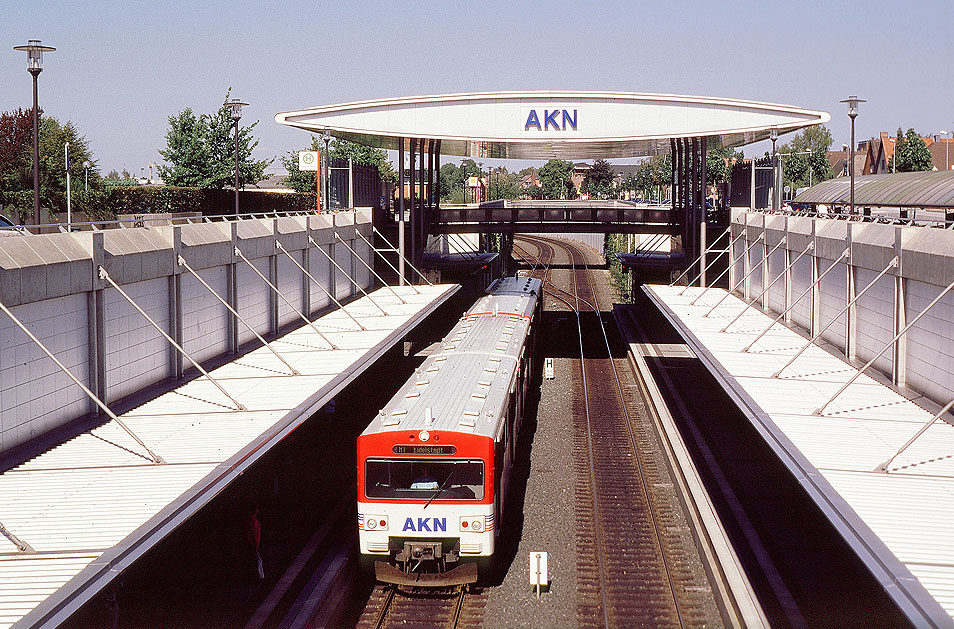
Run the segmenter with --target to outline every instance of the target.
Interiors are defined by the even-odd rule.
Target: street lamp
[[[778,136],[778,131],[777,127],[773,126],[770,131],[770,139],[772,143],[772,167],[773,171],[772,196],[772,210],[774,211],[780,209],[780,199],[779,188],[776,144]]]
[[[37,81],[38,76],[42,70],[42,61],[43,53],[55,51],[54,47],[43,46],[39,40],[29,40],[27,45],[14,47],[14,50],[27,52],[27,68],[33,78],[33,151],[34,173],[34,223],[39,225],[41,220],[40,215],[39,169],[38,130],[38,114]]]
[[[845,154],[845,164],[843,170],[843,176],[847,176],[848,172],[848,162],[849,144],[843,144],[842,148]]]
[[[325,129],[322,134],[322,138],[324,145],[324,151],[322,155],[321,171],[323,194],[323,210],[328,211],[330,207],[330,184],[329,180],[330,174],[330,147],[331,135],[329,130]]]
[[[850,132],[850,145],[849,164],[848,164],[850,180],[850,215],[854,216],[855,210],[854,205],[854,168],[855,132],[854,133],[855,119],[858,114],[859,104],[867,101],[859,99],[857,96],[852,95],[847,99],[839,101],[848,104],[848,115],[851,121]],[[895,154],[895,162],[897,157]]]
[[[243,102],[238,99],[234,98],[224,104],[231,108],[231,117],[234,124],[235,152],[234,195],[235,193],[234,204],[234,214],[239,215],[239,170],[238,137],[239,123],[242,113],[242,107],[248,105],[248,103]]]
[[[84,194],[88,197],[88,171],[91,165],[89,161],[85,160],[83,163],[84,173]]]

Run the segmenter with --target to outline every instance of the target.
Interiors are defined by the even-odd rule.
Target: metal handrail
[[[377,228],[372,225],[372,228],[392,250],[397,253],[399,257],[403,259],[427,284],[433,286],[433,283],[429,281],[425,275],[419,270],[396,248],[394,246]]]
[[[400,277],[400,272],[383,254],[381,250],[375,248],[372,242],[370,241],[359,232],[361,231],[355,228],[355,234],[361,238],[370,248],[375,253]],[[412,284],[408,285],[414,290],[415,294],[421,294],[421,291]]]
[[[732,290],[726,291],[718,301],[703,316],[705,318],[709,317],[723,302],[731,293],[736,288],[743,284],[750,275],[756,270],[764,267],[767,260],[770,256],[786,242],[785,239],[781,239],[778,244],[765,254],[760,265],[752,267],[741,279]],[[762,235],[764,237],[764,231]]]

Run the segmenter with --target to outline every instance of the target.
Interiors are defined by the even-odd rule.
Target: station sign
[[[307,171],[318,172],[319,155],[318,151],[299,151],[298,155],[299,161],[299,171]]]
[[[521,107],[521,120],[524,132],[578,132],[579,118],[579,109],[575,107],[571,108],[553,107]]]

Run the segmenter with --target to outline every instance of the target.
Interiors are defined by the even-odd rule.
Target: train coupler
[[[388,583],[401,586],[422,587],[432,587],[439,588],[473,584],[477,582],[477,565],[473,563],[465,563],[449,571],[437,573],[417,572],[404,572],[389,564],[381,561],[376,561],[374,565],[376,580],[383,583]]]

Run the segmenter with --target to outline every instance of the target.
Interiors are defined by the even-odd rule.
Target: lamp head
[[[36,74],[42,71],[42,61],[43,53],[55,51],[55,47],[43,46],[39,40],[29,40],[27,45],[14,47],[14,50],[27,52],[27,68],[29,72]]]
[[[774,142],[777,140],[778,136],[778,131],[777,127],[772,127],[770,131],[770,139]]]
[[[856,96],[849,96],[848,98],[839,102],[847,103],[848,109],[848,113],[849,117],[853,120],[858,115],[859,107],[860,103],[868,102],[867,101],[860,99]]]
[[[232,100],[226,101],[225,105],[229,107],[231,111],[231,117],[233,121],[237,122],[241,118],[242,114],[242,107],[248,105],[248,103],[243,102],[238,99],[234,98]]]

